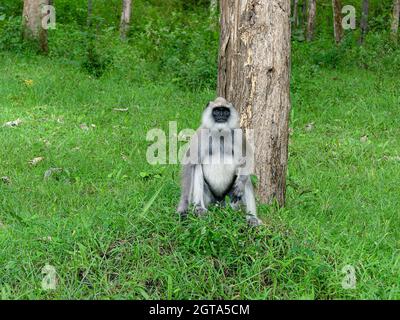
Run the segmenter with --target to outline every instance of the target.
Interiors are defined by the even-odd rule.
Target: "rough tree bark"
[[[122,0],[122,10],[120,28],[120,35],[122,40],[125,40],[129,31],[131,19],[132,5],[132,0]]]
[[[42,19],[46,15],[42,13],[42,7],[49,4],[48,0],[24,0],[23,13],[23,30],[22,32],[24,40],[26,40],[36,44],[39,51],[43,53],[47,53],[48,51],[47,30],[42,27]]]
[[[307,41],[312,41],[314,38],[315,23],[316,15],[316,0],[309,0],[308,12],[307,31]]]
[[[335,41],[338,45],[342,40],[343,36],[342,15],[341,13],[342,7],[341,0],[332,0],[333,14],[334,33]]]
[[[369,0],[363,0],[362,5],[362,14],[360,26],[361,29],[360,44],[363,44],[367,33],[368,31],[368,24],[369,6]]]
[[[241,128],[246,129],[252,129],[254,133],[255,157],[255,172],[259,180],[257,191],[261,201],[269,204],[275,198],[280,205],[284,205],[285,199],[288,150],[288,125],[290,110],[290,53],[291,49],[290,16],[290,0],[221,0],[221,31],[219,61],[218,94],[232,102],[239,111],[241,116]]]
[[[400,0],[394,0],[393,3],[393,15],[391,27],[391,30],[393,38],[397,38],[399,26],[400,14]]]

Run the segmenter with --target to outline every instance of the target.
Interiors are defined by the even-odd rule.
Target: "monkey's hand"
[[[179,214],[182,219],[186,218],[188,213],[188,201],[182,200],[184,201],[181,201],[177,209],[177,213]]]
[[[238,165],[241,169],[242,168],[246,166],[246,159],[243,157],[239,159]]]
[[[239,202],[242,200],[244,193],[245,187],[245,183],[242,178],[237,178],[233,187],[232,198],[232,202],[235,203]]]

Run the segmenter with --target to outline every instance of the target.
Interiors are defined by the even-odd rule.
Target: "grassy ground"
[[[178,120],[179,129],[197,127],[202,107],[214,96],[213,92],[189,93],[168,85],[137,85],[122,81],[110,74],[98,80],[82,73],[74,67],[37,57],[26,58],[1,54],[0,59],[0,124],[19,118],[24,122],[16,128],[0,127],[1,154],[0,159],[0,176],[9,176],[11,183],[0,182],[0,299],[47,298],[197,299],[201,298],[304,299],[400,298],[400,230],[399,217],[400,143],[399,78],[357,69],[346,71],[329,70],[305,65],[293,69],[293,104],[287,208],[283,209],[261,206],[260,214],[267,226],[254,230],[248,229],[242,214],[215,208],[205,220],[192,218],[184,224],[178,220],[175,210],[179,195],[179,166],[151,167],[146,161],[146,132],[155,127],[167,129],[169,120]],[[56,290],[42,290],[43,267],[48,264],[56,269],[58,281]],[[343,269],[348,264],[356,269],[356,290],[342,289]],[[50,168],[63,168],[46,180],[43,175]],[[27,161],[43,156],[43,161],[31,166]],[[115,112],[113,108],[129,108],[129,112]]]

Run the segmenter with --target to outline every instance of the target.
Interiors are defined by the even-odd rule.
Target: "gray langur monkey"
[[[181,188],[181,198],[177,210],[182,217],[187,216],[190,205],[194,205],[195,213],[200,216],[205,214],[209,205],[216,203],[225,204],[225,199],[228,195],[232,209],[238,209],[243,205],[246,212],[247,223],[252,226],[259,226],[263,222],[257,217],[255,196],[250,176],[253,170],[254,156],[251,146],[239,126],[239,115],[234,106],[223,98],[219,97],[214,101],[210,102],[205,109],[202,116],[202,124],[190,141],[189,148],[184,157]]]

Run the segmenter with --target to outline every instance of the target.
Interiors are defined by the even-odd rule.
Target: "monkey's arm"
[[[247,183],[251,183],[250,175],[254,170],[254,154],[252,146],[247,140],[245,134],[242,133],[242,149],[240,152],[244,153],[244,157],[239,157],[237,167],[237,177],[234,184],[233,189],[232,195],[233,197],[232,201],[235,203],[241,201],[243,197],[245,192],[245,188]]]
[[[183,216],[187,214],[189,206],[192,203],[195,174],[196,165],[200,164],[202,159],[201,155],[200,140],[200,130],[197,130],[195,134],[191,139],[188,150],[185,154],[183,161],[183,167],[181,185],[181,199],[177,209],[177,212]]]
[[[180,202],[178,206],[177,211],[181,216],[183,216],[187,215],[188,209],[190,204],[190,200],[192,192],[193,186],[192,180],[193,180],[194,169],[194,165],[188,164],[186,164],[183,168],[181,186],[182,184],[181,193],[181,197]]]

